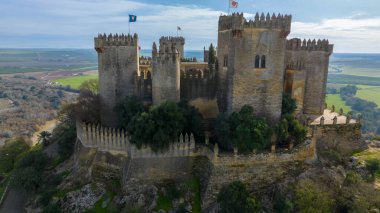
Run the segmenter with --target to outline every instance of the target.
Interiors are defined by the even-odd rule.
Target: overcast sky
[[[150,49],[153,41],[157,41],[161,35],[176,35],[176,27],[179,26],[183,29],[182,34],[186,39],[186,49],[191,50],[201,49],[211,43],[216,43],[217,35],[217,25],[219,14],[227,12],[228,0],[168,0],[164,1],[142,0],[0,0],[0,48],[93,48],[93,37],[100,33],[128,33],[128,14],[137,15],[137,23],[131,23],[131,32],[138,32],[140,39],[140,44],[143,49]],[[288,37],[313,38],[326,38],[335,44],[335,52],[345,52],[380,53],[380,0],[259,0],[238,0],[240,6],[230,12],[244,12],[247,18],[256,12],[289,14],[293,15],[292,32]]]

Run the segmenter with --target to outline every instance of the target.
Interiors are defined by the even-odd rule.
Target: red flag
[[[229,0],[230,2],[229,6],[230,4],[230,8],[237,8],[238,6],[238,2],[235,0]]]

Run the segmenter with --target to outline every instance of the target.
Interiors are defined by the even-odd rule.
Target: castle
[[[337,148],[348,153],[360,146],[358,139],[361,135],[360,130],[361,124],[349,115],[345,116],[340,112],[325,109],[325,97],[329,60],[334,47],[326,40],[315,40],[287,39],[291,28],[291,15],[272,15],[256,14],[254,20],[246,20],[241,12],[219,17],[217,52],[217,64],[209,64],[209,52],[204,49],[204,62],[199,62],[195,59],[184,58],[185,39],[181,37],[160,37],[159,47],[153,42],[151,58],[140,56],[139,40],[138,35],[100,35],[95,38],[95,48],[98,54],[99,66],[99,82],[101,110],[101,124],[90,124],[77,121],[76,127],[78,140],[84,148],[99,151],[94,153],[94,164],[108,173],[111,169],[121,180],[123,188],[137,180],[159,180],[190,177],[195,157],[207,157],[213,168],[209,175],[209,182],[202,197],[202,209],[207,209],[215,204],[217,195],[222,186],[237,180],[263,180],[270,176],[278,178],[287,173],[282,170],[290,165],[298,166],[296,162],[316,160],[318,149],[326,149]],[[126,96],[137,96],[146,103],[156,105],[168,100],[173,101],[188,100],[190,104],[198,108],[206,119],[215,118],[220,111],[228,113],[239,110],[245,104],[252,105],[258,115],[266,117],[271,125],[275,125],[281,116],[283,93],[289,93],[297,102],[297,114],[308,129],[307,140],[293,148],[293,143],[287,148],[276,149],[276,144],[271,144],[271,149],[260,153],[241,154],[234,148],[234,153],[220,153],[218,143],[211,144],[209,140],[210,134],[205,130],[204,143],[196,142],[193,135],[183,134],[164,152],[154,152],[148,147],[137,148],[134,144],[130,143],[128,135],[125,130],[115,128],[117,119],[112,108]]]
[[[190,101],[197,100],[194,105],[202,111],[232,112],[238,110],[245,104],[253,106],[257,114],[265,117],[272,123],[276,123],[280,118],[283,92],[289,93],[297,102],[298,113],[308,116],[323,114],[325,102],[325,94],[329,62],[329,58],[333,51],[333,47],[328,40],[302,40],[297,38],[286,39],[291,30],[291,15],[271,15],[257,14],[253,20],[248,20],[240,13],[219,16],[217,53],[218,69],[211,69],[207,62],[209,53],[205,50],[205,58],[204,62],[198,62],[194,59],[184,59],[185,38],[181,37],[160,37],[158,48],[155,42],[152,48],[152,58],[140,57],[139,40],[138,35],[100,35],[95,38],[95,48],[98,54],[101,107],[102,112],[101,119],[102,125],[109,126],[115,126],[116,119],[112,109],[116,103],[126,96],[136,96],[149,103],[159,104],[167,100],[176,101],[183,99]]]

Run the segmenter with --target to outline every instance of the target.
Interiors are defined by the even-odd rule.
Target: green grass
[[[358,89],[356,96],[357,97],[365,100],[375,102],[380,108],[380,86],[375,86],[361,85],[357,85]]]
[[[353,75],[337,74],[329,74],[328,77],[328,83],[343,84],[363,85],[367,85],[380,86],[380,77],[376,77],[360,76]]]
[[[351,108],[345,104],[345,102],[341,99],[340,94],[328,94],[326,98],[326,102],[329,109],[333,108],[332,107],[332,105],[334,105],[336,110],[334,111],[338,112],[342,107],[344,113],[351,111]]]
[[[92,79],[96,79],[99,77],[96,75],[86,75],[82,76],[76,76],[63,78],[55,80],[55,82],[57,82],[64,86],[69,86],[73,88],[78,89],[81,84],[85,81]]]

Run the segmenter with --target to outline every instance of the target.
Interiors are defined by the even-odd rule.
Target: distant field
[[[379,77],[375,77],[357,76],[353,75],[337,74],[329,74],[328,77],[328,83],[337,84],[348,84],[361,85],[365,85],[380,86],[380,79]]]
[[[378,106],[379,108],[380,106],[380,86],[375,86],[361,85],[357,85],[358,89],[359,88],[357,92],[356,97],[369,101],[375,102]]]
[[[92,79],[97,79],[98,77],[98,75],[86,75],[82,76],[76,76],[63,78],[55,80],[55,82],[57,82],[64,86],[69,86],[73,88],[78,89],[79,87],[84,81]]]
[[[335,107],[336,111],[339,111],[341,107],[343,109],[344,113],[351,111],[351,108],[345,104],[345,103],[341,98],[339,94],[328,94],[326,98],[326,102],[329,109],[331,109],[333,104]]]
[[[67,71],[81,71],[92,70],[97,68],[97,59],[95,50],[85,49],[16,49],[0,49],[0,74],[20,73],[37,72]]]

